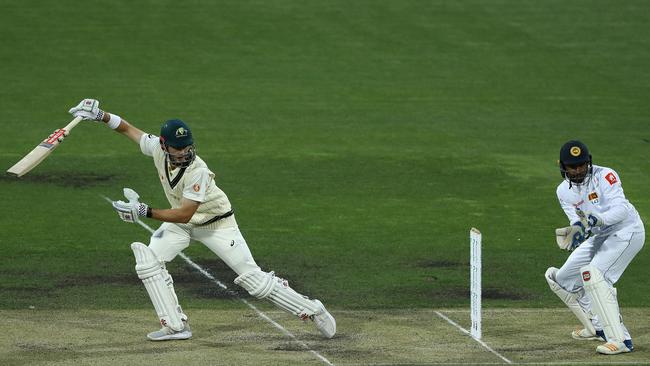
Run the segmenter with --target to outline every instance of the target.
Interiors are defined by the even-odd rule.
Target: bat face
[[[19,177],[24,175],[35,167],[47,157],[60,143],[59,139],[65,137],[66,133],[76,126],[82,119],[81,117],[77,117],[66,126],[57,130],[50,136],[44,140],[22,159],[8,170],[7,173]]]
[[[20,177],[24,175],[28,172],[35,167],[49,155],[53,152],[52,151],[61,143],[57,140],[48,143],[49,139],[47,140],[44,141],[35,148],[22,159],[8,170],[7,169],[7,173]]]

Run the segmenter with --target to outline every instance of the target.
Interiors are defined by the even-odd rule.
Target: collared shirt
[[[181,208],[183,198],[201,203],[189,222],[190,224],[199,225],[208,221],[213,218],[224,214],[232,209],[231,205],[225,193],[217,187],[214,180],[215,174],[210,170],[202,159],[198,155],[189,167],[172,169],[169,165],[164,152],[161,147],[158,136],[144,133],[140,141],[140,146],[142,153],[153,158],[163,190],[172,208]]]
[[[616,172],[610,168],[594,165],[591,178],[587,177],[585,183],[581,184],[572,183],[570,188],[569,182],[565,180],[558,186],[556,192],[560,204],[571,224],[580,221],[575,209],[579,209],[586,213],[595,213],[602,218],[605,225],[593,228],[592,233],[598,235],[610,235],[616,233],[624,239],[634,232],[644,231],[643,224],[636,209],[626,198],[622,187],[620,178]]]

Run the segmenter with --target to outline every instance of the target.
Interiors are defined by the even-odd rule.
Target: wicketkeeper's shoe
[[[584,328],[578,328],[572,332],[572,338],[579,340],[587,340],[606,341],[606,339],[602,330],[596,330],[596,334],[591,333],[591,332]]]
[[[603,354],[612,355],[622,353],[631,352],[634,348],[630,340],[626,340],[625,342],[611,341],[597,347],[597,352]],[[628,341],[632,349],[628,348],[627,343]]]
[[[318,307],[319,307],[319,311],[315,314],[309,317],[315,324],[317,328],[320,332],[325,338],[331,338],[335,335],[336,331],[336,322],[334,318],[326,309],[322,303],[318,300],[314,300]]]
[[[189,325],[186,321],[183,321],[184,327],[181,331],[175,331],[168,327],[164,327],[157,331],[149,333],[147,336],[148,339],[152,341],[180,340],[191,339],[192,335],[191,329]]]

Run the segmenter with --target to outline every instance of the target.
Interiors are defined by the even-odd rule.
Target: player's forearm
[[[179,209],[151,209],[151,217],[160,221],[166,222],[181,223],[188,223],[192,217],[194,212],[190,212]]]
[[[610,209],[602,214],[602,219],[605,225],[613,225],[618,223],[624,220],[628,217],[629,213],[626,206],[620,204],[610,208]]]
[[[129,123],[125,120],[120,118],[120,122],[115,131],[120,133],[127,137],[131,140],[138,144],[140,143],[141,136],[145,133]],[[102,121],[108,124],[112,116],[109,112],[104,112]]]

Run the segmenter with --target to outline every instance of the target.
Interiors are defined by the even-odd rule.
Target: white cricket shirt
[[[629,238],[633,232],[644,231],[644,226],[636,209],[626,198],[618,174],[610,168],[593,165],[593,174],[590,181],[585,185],[572,184],[569,189],[569,182],[565,180],[558,186],[556,191],[560,204],[571,224],[579,220],[576,209],[586,212],[593,212],[599,215],[604,221],[604,226],[591,229],[593,234],[602,235],[610,235],[615,233],[625,240]]]
[[[224,192],[216,186],[214,179],[215,174],[210,170],[202,159],[198,155],[189,167],[171,169],[166,160],[165,154],[161,147],[158,136],[144,133],[140,141],[140,146],[142,153],[153,158],[158,175],[166,196],[172,208],[181,208],[183,198],[201,203],[189,222],[191,224],[200,225],[217,216],[223,215],[232,209],[230,202]]]

